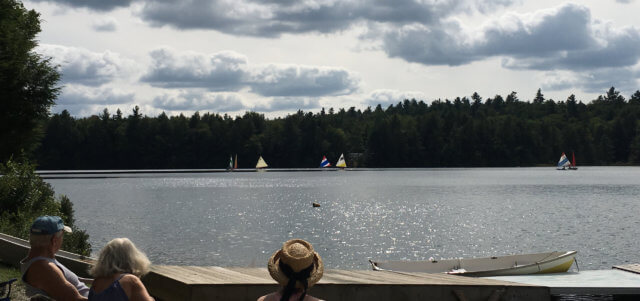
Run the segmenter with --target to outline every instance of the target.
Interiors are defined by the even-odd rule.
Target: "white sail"
[[[264,159],[260,156],[256,165],[256,168],[264,168],[268,167],[268,166]]]
[[[342,153],[341,155],[337,163],[336,162],[336,167],[345,168],[347,167],[346,163],[344,159],[344,155]]]

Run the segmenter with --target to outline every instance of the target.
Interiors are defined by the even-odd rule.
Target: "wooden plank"
[[[626,264],[628,265],[623,265],[613,266],[614,269],[618,269],[621,270],[638,274],[640,274],[640,264]]]
[[[502,295],[501,300],[550,300],[549,288],[488,279],[475,278],[441,274],[411,273],[403,273],[384,271],[363,271],[326,269],[322,279],[309,291],[312,295],[327,300],[390,300],[394,299],[413,300],[458,300],[458,295],[462,294],[469,300],[485,300],[497,291]],[[270,276],[266,268],[235,268],[188,266],[154,266],[151,273],[142,279],[150,293],[159,300],[254,300],[260,296],[278,289],[278,285]]]

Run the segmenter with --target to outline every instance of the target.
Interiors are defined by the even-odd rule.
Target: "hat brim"
[[[283,250],[278,250],[271,256],[268,262],[268,269],[270,274],[272,278],[282,285],[287,285],[289,279],[280,269],[279,263],[282,251]],[[323,276],[324,266],[321,258],[315,250],[313,253],[314,257],[313,262],[314,268],[309,277],[307,281],[307,287],[309,288],[316,284]],[[301,284],[297,282],[296,287],[298,288],[302,288]]]

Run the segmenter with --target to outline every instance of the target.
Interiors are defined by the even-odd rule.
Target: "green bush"
[[[90,255],[91,247],[88,241],[89,235],[83,230],[78,229],[75,225],[74,212],[72,203],[66,196],[62,195],[57,199],[51,185],[43,181],[35,172],[34,165],[23,159],[20,163],[10,159],[6,164],[0,164],[0,208],[0,232],[22,238],[28,239],[30,226],[37,216],[48,215],[56,215],[61,217],[65,224],[73,228],[73,233],[65,235],[63,246],[64,250],[84,255]]]

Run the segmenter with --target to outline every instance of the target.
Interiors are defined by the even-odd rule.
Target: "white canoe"
[[[0,261],[15,266],[19,266],[21,260],[27,256],[30,246],[28,241],[2,233],[0,233]],[[88,271],[95,259],[80,255],[60,250],[56,255],[57,260],[80,277],[90,278]]]
[[[481,258],[434,260],[430,261],[375,261],[369,260],[374,270],[384,270],[404,272],[443,273],[471,276],[485,277],[486,276],[503,276],[537,274],[558,273],[566,272],[573,264],[576,251],[569,251],[563,252],[554,251],[554,252],[528,254]]]

